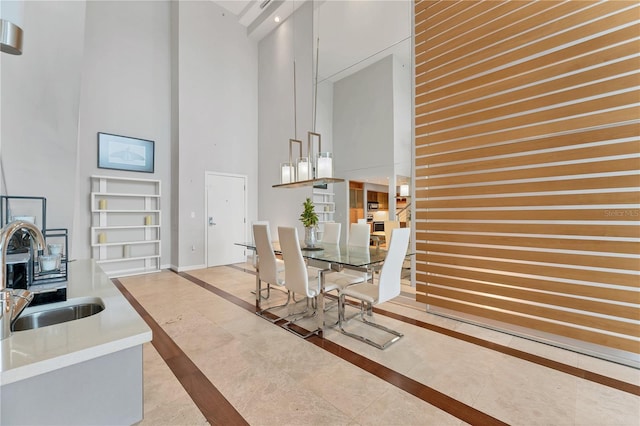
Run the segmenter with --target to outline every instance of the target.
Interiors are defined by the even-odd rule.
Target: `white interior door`
[[[246,241],[246,176],[206,173],[206,194],[207,212],[206,216],[207,242],[207,267],[245,262],[245,249],[233,243]]]

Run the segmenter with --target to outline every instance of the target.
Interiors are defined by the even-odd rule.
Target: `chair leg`
[[[267,283],[267,287],[259,290],[261,295],[261,299],[265,300],[269,299],[270,295],[270,292],[271,288],[269,283]],[[262,296],[262,293],[266,291],[267,293],[267,295],[266,296]],[[256,293],[256,291],[251,291],[251,293],[255,295]]]
[[[343,323],[345,322],[345,296],[340,294],[338,309],[339,307],[338,326],[341,333],[353,338],[361,341],[377,348],[383,350],[400,339],[404,335],[401,333],[396,331],[372,322],[365,319],[365,311],[369,317],[372,313],[372,305],[368,303],[365,310],[365,303],[361,301],[360,315],[363,323],[381,330],[393,335],[393,337],[381,344],[367,338],[367,337],[346,331],[343,327]]]
[[[294,329],[290,327],[292,325],[302,329],[302,328],[295,323],[301,320],[313,318],[317,315],[317,309],[313,306],[317,306],[317,301],[311,300],[311,301],[307,298],[306,310],[288,315],[288,317],[295,315],[301,315],[290,320],[281,326],[288,331],[298,336],[303,338],[307,338],[318,333],[321,329],[317,329],[310,331],[306,333],[301,333]],[[311,308],[311,314],[307,315],[310,310]],[[316,299],[315,297],[312,299]]]
[[[266,315],[267,313],[271,314],[275,316],[276,315],[271,313],[272,310],[287,307],[292,299],[291,292],[287,291],[287,299],[285,303],[280,305],[273,306],[263,309],[256,311],[257,315],[273,323],[274,323],[280,320],[288,317],[288,315],[284,317],[280,317],[276,316],[276,318],[271,318]]]

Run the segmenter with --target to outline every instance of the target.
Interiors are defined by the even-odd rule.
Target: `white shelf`
[[[92,230],[113,229],[137,229],[154,228],[158,228],[161,226],[159,225],[125,225],[121,226],[98,226],[92,227]]]
[[[140,210],[132,209],[117,209],[119,210],[113,209],[92,209],[91,212],[94,213],[151,213],[149,214],[156,213],[160,213],[160,210],[154,210],[138,209]]]
[[[155,258],[159,260],[160,256],[161,255],[155,255],[151,256],[141,256],[137,257],[119,258],[110,259],[102,260],[96,260],[96,263],[101,264],[105,264],[117,262],[136,261],[145,260],[151,258]],[[153,271],[149,271],[147,272],[151,272]]]
[[[107,274],[111,277],[142,273],[156,272],[160,270],[161,256],[161,185],[160,180],[128,178],[105,176],[92,176],[90,200],[91,206],[90,210],[92,218],[91,235],[92,256]],[[150,224],[145,224],[150,220]]]
[[[160,243],[160,240],[145,240],[141,241],[125,241],[115,242],[101,243],[97,243],[91,244],[93,248],[94,247],[108,247],[115,246],[132,245],[153,244]]]
[[[93,194],[97,197],[103,197],[101,196],[108,197],[142,197],[140,196],[155,198],[160,198],[160,194],[150,194],[128,193],[118,193],[98,192],[94,192]]]
[[[319,224],[331,223],[334,222],[335,205],[334,198],[334,193],[325,190],[314,188],[312,193],[314,198],[312,200],[315,207],[316,214],[318,215],[319,220]],[[324,227],[320,226],[320,233],[324,232]],[[324,209],[328,208],[328,210]]]

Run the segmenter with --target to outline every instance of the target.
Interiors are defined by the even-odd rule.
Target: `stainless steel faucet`
[[[7,251],[9,243],[13,235],[20,230],[25,230],[29,233],[32,252],[36,257],[40,251],[46,254],[46,245],[44,237],[41,231],[32,223],[18,220],[10,223],[0,230],[0,309],[0,340],[7,338],[11,335],[11,326],[12,322],[33,299],[33,295],[30,291],[24,290],[15,290],[7,289],[6,267],[7,261]]]

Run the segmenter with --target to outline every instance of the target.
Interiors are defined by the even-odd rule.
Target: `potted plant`
[[[310,198],[306,198],[305,202],[303,204],[304,209],[300,216],[300,220],[305,228],[305,237],[304,242],[307,247],[314,247],[317,241],[316,234],[317,226],[319,218],[314,209],[315,207],[313,203]]]

